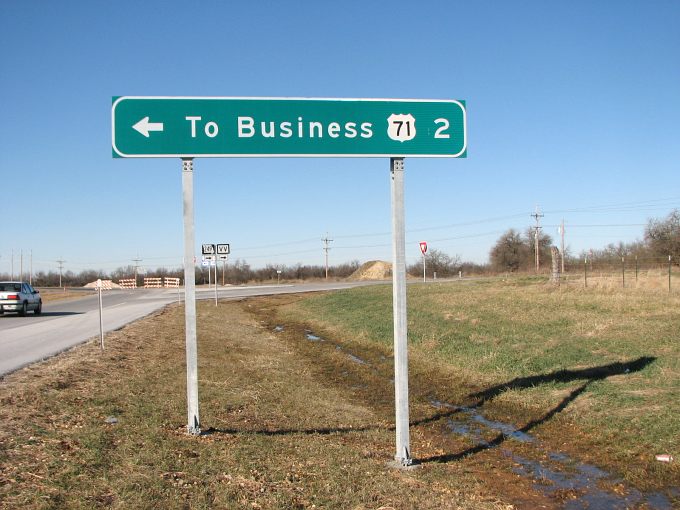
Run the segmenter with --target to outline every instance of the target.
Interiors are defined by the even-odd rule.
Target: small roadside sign
[[[202,255],[214,255],[216,251],[215,245],[211,244],[202,244]]]
[[[424,256],[427,251],[427,242],[423,242],[425,241],[419,243],[421,252]]]
[[[216,256],[214,254],[212,255],[203,255],[202,258],[203,261],[214,261]]]
[[[230,252],[230,245],[228,244],[217,244],[217,254],[220,255],[228,255]]]

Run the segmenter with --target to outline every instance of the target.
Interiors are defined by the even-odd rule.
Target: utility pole
[[[564,238],[565,234],[564,223],[564,219],[562,219],[561,228],[560,227],[561,241],[561,273],[564,274],[565,272],[565,262],[564,264],[565,256]]]
[[[537,204],[536,208],[535,213],[530,216],[535,218],[536,223],[535,230],[535,261],[536,271],[538,274],[540,266],[539,234],[542,227],[540,225],[540,219],[545,215],[540,212],[539,206]]]
[[[64,260],[59,260],[55,261],[59,264],[59,286],[61,289],[62,285],[62,274],[63,266],[64,262],[67,262]]]
[[[130,259],[134,262],[135,262],[135,285],[137,285],[138,274],[139,262],[140,262],[144,259],[140,259],[138,255],[136,259]]]
[[[30,264],[29,281],[29,285],[33,286],[32,285],[32,279],[33,269],[33,265],[32,248],[30,251]]]
[[[23,281],[23,249],[20,249],[20,269],[19,280],[22,281]]]
[[[11,256],[11,280],[14,280],[14,249],[12,249]]]
[[[324,244],[324,248],[323,249],[325,253],[325,278],[327,281],[328,277],[328,252],[330,248],[328,244],[334,240],[328,238],[328,233],[327,233],[325,238],[321,239]]]

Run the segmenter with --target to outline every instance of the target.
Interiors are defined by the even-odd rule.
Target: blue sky
[[[26,255],[32,250],[35,269],[56,270],[58,259],[66,260],[65,269],[115,269],[139,258],[148,267],[178,267],[182,261],[181,161],[173,159],[114,159],[111,155],[111,97],[122,95],[465,99],[468,116],[468,157],[464,159],[405,159],[407,261],[419,260],[418,241],[469,261],[484,262],[498,236],[508,228],[527,229],[536,204],[544,211],[545,232],[557,238],[557,225],[565,219],[566,243],[572,253],[641,238],[645,223],[680,207],[680,5],[677,1],[359,2],[195,2],[155,1],[135,2],[3,0],[0,4],[0,91],[3,99],[0,117],[0,216],[0,273],[9,272],[12,249],[17,269],[20,249]],[[285,159],[196,159],[195,164],[196,253],[202,242],[230,242],[233,256],[258,267],[267,264],[324,263],[321,238],[330,234],[330,263],[391,258],[389,159]]]

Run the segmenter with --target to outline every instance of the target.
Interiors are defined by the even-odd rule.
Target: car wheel
[[[37,315],[41,314],[42,310],[42,303],[40,300],[39,302],[36,309],[34,310],[34,314]]]
[[[22,306],[22,308],[19,312],[19,315],[23,317],[24,316],[26,316],[28,310],[28,306],[26,302],[24,302]]]

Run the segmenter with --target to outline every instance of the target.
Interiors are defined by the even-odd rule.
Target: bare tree
[[[675,208],[665,219],[659,220],[650,219],[645,230],[645,241],[654,255],[659,256],[666,256],[670,255],[676,263],[680,263],[680,211]]]

